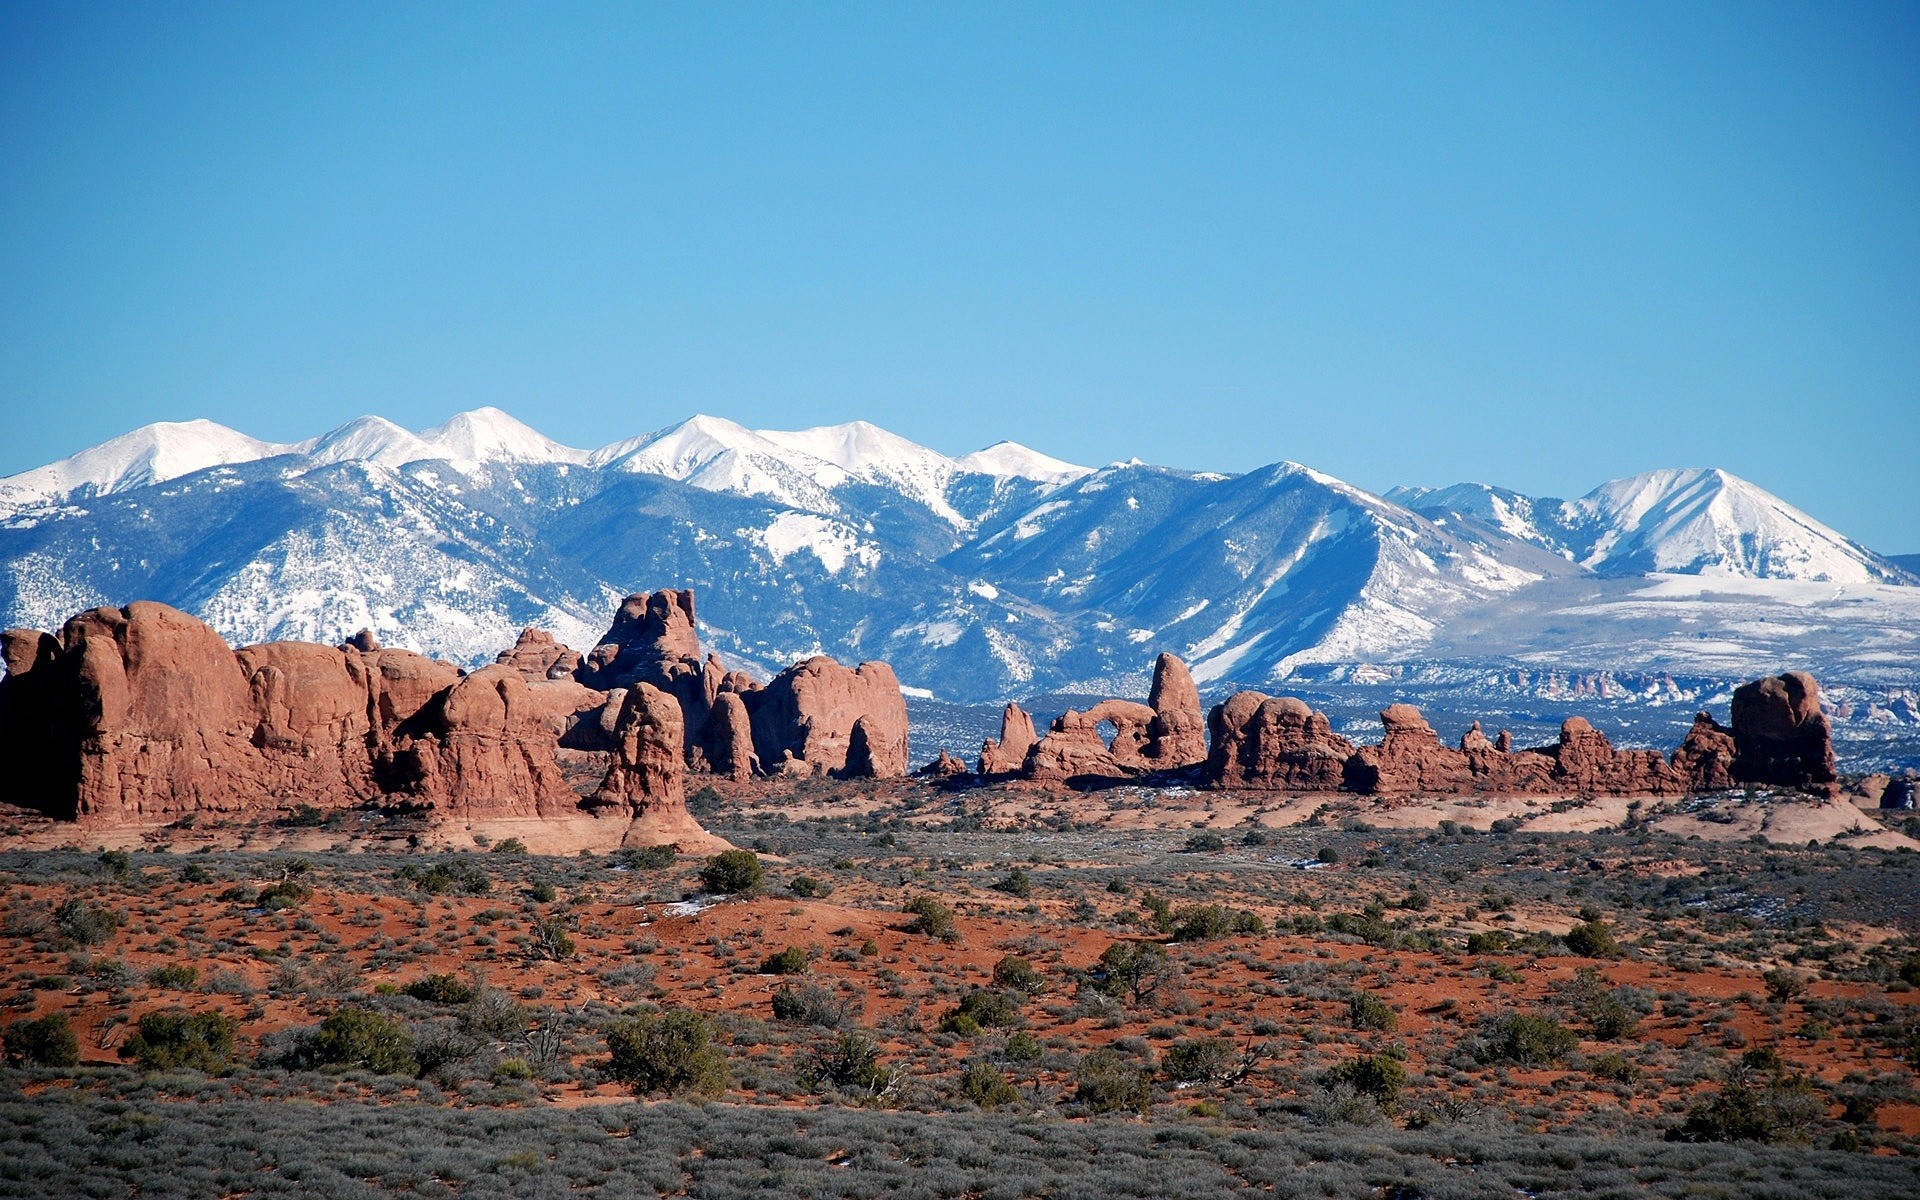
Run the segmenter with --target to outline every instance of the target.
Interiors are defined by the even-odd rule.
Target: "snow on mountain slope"
[[[1648,571],[1860,583],[1890,579],[1889,568],[1875,554],[1747,481],[1717,469],[1657,470],[1604,484],[1586,496],[1561,507],[1561,520],[1580,539],[1573,543],[1578,561],[1592,569],[1617,573]]]
[[[589,452],[564,446],[546,437],[498,408],[488,406],[458,414],[445,423],[423,432],[419,438],[434,452],[427,457],[443,458],[461,465],[504,462],[527,463],[565,463],[585,465],[589,458]]]
[[[261,441],[206,419],[149,424],[60,461],[0,480],[0,514],[57,503],[79,493],[106,495],[165,481],[218,465],[249,462],[289,452],[294,447]]]
[[[395,467],[436,456],[436,450],[419,436],[381,417],[369,415],[356,418],[310,442],[300,444],[298,448],[307,463],[317,466],[343,462],[363,462]]]
[[[961,472],[1009,478],[1021,478],[1044,484],[1061,485],[1093,473],[1092,469],[1065,462],[1031,449],[1015,441],[1003,440],[981,450],[964,455],[953,461]]]
[[[801,510],[831,515],[840,513],[831,491],[849,479],[846,469],[806,453],[798,453],[736,423],[703,414],[662,430],[606,446],[590,455],[588,464],[622,472],[652,474],[679,480],[708,491],[766,499]]]
[[[849,423],[794,431],[760,431],[760,436],[784,448],[840,467],[849,477],[888,488],[924,505],[957,527],[966,521],[947,501],[946,490],[958,470],[953,459],[862,420]]]
[[[1718,469],[1663,469],[1611,481],[1575,501],[1535,498],[1481,484],[1463,484],[1440,489],[1395,489],[1387,495],[1435,520],[1456,519],[1490,532],[1550,549],[1601,575],[1633,575],[1650,572],[1863,583],[1874,581],[1902,584],[1915,583],[1913,575],[1748,481]]]

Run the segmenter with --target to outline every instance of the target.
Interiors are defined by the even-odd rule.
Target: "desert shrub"
[[[404,992],[413,998],[439,1004],[465,1004],[473,999],[475,992],[473,986],[451,974],[430,974],[406,985]]]
[[[742,895],[757,892],[764,884],[764,869],[757,855],[751,851],[735,849],[721,852],[709,858],[699,873],[704,888],[709,892],[728,895]]]
[[[1513,940],[1510,934],[1501,930],[1493,930],[1469,935],[1466,945],[1467,952],[1473,956],[1504,953],[1511,949]]]
[[[550,903],[558,899],[558,892],[556,886],[551,882],[545,879],[536,881],[529,887],[529,896],[537,903]]]
[[[523,856],[529,853],[528,848],[522,840],[516,837],[509,837],[497,843],[491,847],[490,852],[496,854]]]
[[[196,863],[191,863],[179,869],[178,876],[183,883],[200,884],[215,882],[217,877],[205,867]]]
[[[944,1016],[939,1026],[941,1032],[958,1034],[962,1036],[975,1036],[986,1028],[1004,1028],[1016,1025],[1021,1021],[1017,1009],[1005,993],[990,989],[974,989],[964,995],[956,1007]]]
[[[1594,1056],[1587,1061],[1588,1071],[1597,1078],[1623,1083],[1632,1082],[1642,1074],[1642,1069],[1619,1053],[1609,1052]]]
[[[774,992],[771,1001],[772,1014],[777,1021],[835,1028],[857,1019],[863,1006],[858,997],[836,993],[814,984],[804,983],[797,986],[785,985]]]
[[[1200,941],[1237,934],[1263,934],[1265,930],[1264,922],[1255,914],[1242,910],[1233,910],[1220,905],[1207,904],[1182,907],[1173,913],[1172,939],[1176,941]]]
[[[797,975],[807,973],[810,965],[807,953],[803,948],[790,946],[785,949],[770,956],[763,965],[763,973],[778,975]]]
[[[120,1055],[136,1061],[141,1068],[148,1070],[192,1069],[213,1073],[227,1068],[233,1055],[238,1022],[219,1012],[190,1013],[176,1008],[144,1014],[139,1021],[137,1031],[121,1046]]]
[[[1094,1114],[1124,1111],[1145,1113],[1151,1104],[1151,1075],[1147,1069],[1128,1060],[1113,1048],[1101,1048],[1082,1056],[1075,1068],[1075,1099]]]
[[[1572,1032],[1547,1015],[1535,1013],[1507,1013],[1490,1018],[1482,1027],[1478,1056],[1484,1061],[1510,1062],[1523,1065],[1544,1066],[1558,1061],[1577,1048],[1578,1039]]]
[[[1162,984],[1172,974],[1172,967],[1165,948],[1157,942],[1119,942],[1111,945],[1102,953],[1094,977],[1098,989],[1108,995],[1127,998],[1137,1006],[1152,998]]]
[[[103,943],[111,939],[124,922],[119,913],[87,902],[78,898],[69,898],[56,908],[53,919],[54,927],[63,938],[82,946],[91,946]]]
[[[1320,847],[1316,854],[1316,860],[1322,863],[1331,865],[1340,862],[1341,858],[1338,850],[1333,847]]]
[[[1558,986],[1558,994],[1571,1010],[1591,1027],[1593,1038],[1604,1041],[1614,1041],[1631,1035],[1638,1029],[1639,1014],[1634,1005],[1650,1006],[1644,991],[1629,988],[1609,989],[1600,974],[1591,968],[1580,968],[1572,980]]]
[[[1014,868],[1004,877],[991,885],[994,889],[1018,898],[1027,898],[1032,895],[1033,887],[1029,875],[1022,868]]]
[[[1762,979],[1769,997],[1774,1002],[1782,1003],[1794,999],[1806,991],[1806,980],[1799,974],[1787,968],[1772,968],[1762,974]]]
[[[1404,1064],[1397,1059],[1386,1055],[1371,1055],[1347,1060],[1332,1069],[1328,1074],[1328,1083],[1345,1083],[1359,1093],[1370,1097],[1384,1105],[1390,1105],[1396,1100],[1405,1083],[1406,1071]]]
[[[907,926],[908,932],[934,937],[947,942],[958,941],[959,934],[952,910],[934,896],[923,894],[914,897],[904,906],[903,911],[913,915],[913,920]]]
[[[431,895],[442,895],[456,892],[471,895],[486,895],[492,890],[492,880],[480,867],[463,858],[426,867],[409,864],[403,866],[396,872],[400,879]]]
[[[1324,923],[1327,930],[1356,937],[1370,944],[1380,946],[1391,946],[1398,940],[1396,932],[1384,919],[1383,912],[1376,904],[1361,913],[1336,913],[1327,917]]]
[[[790,890],[796,897],[807,898],[824,898],[832,894],[833,889],[831,884],[810,876],[803,875],[795,878],[790,885]]]
[[[1202,853],[1223,851],[1227,845],[1224,840],[1218,833],[1208,832],[1201,832],[1189,836],[1184,843],[1184,853]]]
[[[1563,938],[1569,950],[1580,956],[1594,958],[1618,958],[1624,953],[1617,942],[1609,925],[1603,919],[1595,918],[1575,925]]]
[[[903,1079],[900,1071],[881,1065],[877,1043],[864,1033],[848,1029],[813,1051],[801,1072],[801,1081],[814,1090],[823,1090],[830,1087],[867,1101],[882,1101],[898,1089]]]
[[[131,875],[133,867],[131,855],[123,850],[105,850],[96,859],[99,866],[108,874],[119,879],[124,879]]]
[[[1235,1057],[1231,1046],[1221,1038],[1208,1038],[1178,1040],[1168,1049],[1161,1064],[1161,1070],[1168,1079],[1178,1082],[1209,1082],[1225,1078],[1233,1068]]]
[[[66,1014],[54,1012],[35,1019],[16,1021],[8,1024],[0,1035],[6,1062],[10,1065],[64,1068],[78,1065],[80,1059],[78,1041]]]
[[[998,1068],[983,1060],[975,1060],[968,1065],[961,1078],[959,1090],[963,1097],[982,1108],[992,1109],[1018,1101],[1018,1093]]]
[[[1044,1059],[1044,1049],[1039,1040],[1031,1034],[1022,1031],[1013,1033],[1008,1037],[1001,1056],[1004,1061],[1023,1066],[1033,1066],[1038,1064]]]
[[[1667,1134],[1669,1140],[1692,1142],[1724,1142],[1747,1141],[1766,1143],[1803,1140],[1808,1131],[1825,1115],[1826,1103],[1805,1076],[1782,1075],[1760,1082],[1738,1077],[1724,1085],[1720,1091],[1692,1105],[1682,1123]]]
[[[199,969],[193,965],[181,963],[173,963],[154,967],[147,972],[146,981],[153,987],[177,990],[192,990],[196,987],[199,977]]]
[[[522,1033],[527,1026],[531,1015],[526,1007],[499,989],[483,986],[475,989],[474,995],[461,1009],[456,1022],[462,1032],[496,1041],[506,1040]]]
[[[723,1050],[714,1044],[712,1026],[703,1015],[683,1008],[627,1019],[607,1028],[606,1039],[610,1056],[607,1074],[628,1086],[638,1095],[690,1092],[714,1095],[725,1088],[727,1080],[727,1066]]]
[[[535,921],[532,928],[530,942],[532,954],[536,957],[560,961],[573,957],[577,948],[574,940],[568,931],[564,919],[556,916]]]
[[[262,889],[255,898],[255,906],[268,911],[279,911],[299,906],[312,897],[312,889],[300,881],[290,878],[277,881]]]
[[[1018,955],[1008,954],[996,962],[992,978],[996,987],[1029,995],[1037,995],[1046,989],[1046,981],[1041,972],[1028,960]]]
[[[1390,1031],[1397,1029],[1398,1019],[1396,1011],[1378,996],[1371,992],[1362,990],[1353,992],[1349,1001],[1349,1019],[1354,1028]]]
[[[345,1006],[326,1018],[308,1040],[307,1051],[316,1065],[368,1070],[387,1075],[412,1074],[417,1068],[412,1035],[396,1021],[372,1010],[356,1006]]]
[[[678,854],[672,845],[655,845],[637,849],[624,849],[616,855],[616,863],[631,870],[655,871],[673,867]]]

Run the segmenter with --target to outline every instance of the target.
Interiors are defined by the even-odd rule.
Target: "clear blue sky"
[[[1920,551],[1920,14],[1915,4],[925,5],[7,4],[0,17],[0,474],[28,468],[151,420],[206,416],[264,437],[293,440],[370,411],[418,428],[477,404],[497,404],[564,442],[592,446],[703,411],[777,428],[865,417],[950,453],[1009,437],[1091,465],[1125,457],[1229,471],[1294,458],[1371,488],[1477,479],[1562,496],[1653,466],[1723,465],[1883,551]]]

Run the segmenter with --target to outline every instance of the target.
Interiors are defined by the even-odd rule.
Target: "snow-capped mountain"
[[[1653,572],[1763,579],[1795,579],[1843,583],[1916,582],[1907,570],[1842,535],[1749,482],[1721,469],[1661,469],[1605,483],[1578,500],[1534,498],[1482,484],[1462,484],[1435,490],[1401,488],[1388,492],[1388,497],[1430,517],[1456,520],[1551,550],[1601,575],[1631,575]]]
[[[1092,471],[1008,442],[952,458],[864,422],[795,431],[755,430],[705,415],[590,450],[562,446],[497,409],[479,409],[417,434],[372,415],[298,444],[266,443],[208,422],[150,426],[0,483],[0,621],[49,629],[85,606],[154,597],[202,615],[236,643],[285,638],[332,641],[369,626],[387,640],[467,663],[483,661],[533,623],[584,649],[597,637],[616,598],[639,587],[693,586],[707,642],[732,661],[765,672],[812,652],[891,661],[908,688],[954,700],[985,700],[1052,690],[1137,691],[1157,650],[1183,654],[1207,687],[1376,672],[1382,664],[1464,660],[1547,669],[1758,673],[1800,647],[1865,679],[1912,679],[1920,654],[1920,592],[1904,571],[1750,485],[1719,472],[1651,472],[1565,503],[1477,485],[1378,496],[1288,462],[1239,475],[1177,471],[1132,461]]]

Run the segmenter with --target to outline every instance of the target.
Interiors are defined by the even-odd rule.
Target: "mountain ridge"
[[[1643,473],[1566,502],[1477,484],[1373,494],[1303,464],[1280,462],[1239,474],[1174,470],[1133,460],[1093,470],[1006,441],[953,458],[865,422],[772,432],[705,415],[589,450],[561,445],[497,409],[479,409],[417,433],[371,415],[298,443],[268,443],[208,422],[153,425],[0,482],[0,620],[43,628],[93,604],[156,598],[206,618],[235,643],[288,637],[335,641],[365,624],[387,641],[474,665],[510,643],[522,624],[540,624],[578,646],[598,636],[611,602],[635,587],[693,586],[722,655],[767,672],[810,653],[888,660],[915,691],[970,700],[1135,684],[1153,648],[1181,653],[1204,682],[1269,685],[1309,666],[1417,660],[1422,654],[1528,663],[1557,654],[1604,655],[1621,645],[1620,661],[1565,661],[1581,669],[1776,669],[1782,630],[1818,611],[1820,627],[1798,644],[1872,678],[1900,676],[1911,573],[1735,476],[1708,468]],[[1658,583],[1667,577],[1740,590],[1737,603]]]

